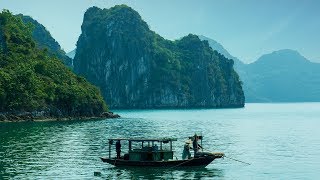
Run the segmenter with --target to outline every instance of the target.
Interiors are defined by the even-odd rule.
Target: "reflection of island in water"
[[[207,178],[220,177],[224,177],[224,173],[223,170],[217,169],[210,169],[203,167],[185,167],[170,169],[172,168],[148,168],[126,167],[112,167],[114,168],[110,168],[104,169],[102,170],[101,175],[103,178],[112,179],[168,179],[175,179],[179,178],[186,179],[196,179]]]

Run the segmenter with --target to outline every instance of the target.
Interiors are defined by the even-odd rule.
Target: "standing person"
[[[192,149],[190,146],[191,141],[189,140],[187,140],[184,146],[184,149],[182,154],[182,158],[183,160],[188,159],[192,158],[191,157],[190,149]]]
[[[121,147],[121,145],[120,140],[117,140],[116,145],[117,160],[118,159],[120,159]]]
[[[198,144],[197,140],[198,142],[198,137],[196,133],[194,136],[193,143],[194,157],[195,157],[198,151]]]

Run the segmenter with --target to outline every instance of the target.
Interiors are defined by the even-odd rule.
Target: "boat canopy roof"
[[[177,138],[149,138],[151,139],[145,138],[110,138],[107,140],[112,141],[118,141],[116,140],[124,141],[128,141],[143,142],[164,142],[177,141]]]

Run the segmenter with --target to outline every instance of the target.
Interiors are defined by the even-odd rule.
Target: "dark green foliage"
[[[52,56],[45,50],[39,50],[36,45],[32,37],[32,29],[31,25],[23,23],[20,17],[14,16],[8,11],[4,10],[0,15],[0,106],[0,112],[35,111],[43,110],[51,113],[51,116],[89,116],[98,115],[107,109],[106,105],[102,98],[98,89],[90,84],[83,78],[77,76],[73,73],[58,59]]]
[[[212,49],[217,51],[221,54],[225,56],[226,58],[231,59],[234,61],[234,67],[236,71],[237,71],[240,75],[239,70],[241,70],[241,68],[245,66],[245,64],[237,58],[233,56],[219,43],[214,40],[204,36],[201,35],[198,37],[202,40],[204,40],[208,41],[209,45]]]
[[[174,41],[166,40],[149,29],[148,25],[143,21],[138,13],[129,7],[124,5],[120,5],[109,9],[100,9],[96,7],[89,8],[85,14],[82,26],[82,33],[77,43],[77,51],[74,59],[76,72],[86,77],[89,81],[94,83],[101,88],[104,98],[109,102],[111,107],[120,108],[150,108],[173,107],[244,107],[244,97],[241,84],[238,75],[233,69],[233,61],[212,50],[207,41],[202,41],[195,35],[191,34],[179,40]]]
[[[24,23],[29,24],[33,26],[32,31],[32,37],[35,41],[39,49],[47,49],[49,54],[52,56],[55,56],[63,61],[66,66],[72,67],[72,59],[67,56],[66,55],[66,54],[61,48],[59,44],[51,35],[42,24],[41,24],[29,16],[25,16],[21,14],[17,15],[17,16],[21,18]]]

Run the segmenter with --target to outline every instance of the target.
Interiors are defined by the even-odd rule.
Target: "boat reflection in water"
[[[183,159],[179,160],[176,155],[174,159],[174,151],[172,150],[172,146],[173,142],[178,140],[175,138],[162,138],[154,139],[132,138],[110,138],[109,141],[109,157],[101,157],[102,161],[110,164],[115,166],[142,167],[165,167],[170,168],[191,166],[204,167],[211,163],[214,159],[221,158],[225,155],[222,153],[215,153],[199,151],[195,153],[194,157],[190,157],[187,159]],[[129,151],[122,156],[118,157],[112,157],[112,147],[115,141],[120,142],[124,142],[126,143]],[[201,136],[188,137],[191,139],[195,138],[201,140],[201,146],[203,137]]]
[[[114,167],[103,169],[103,173],[102,171],[101,178],[108,179],[201,179],[205,177],[210,179],[211,178],[224,178],[225,175],[223,170],[219,169],[202,167],[194,167],[172,168],[165,168],[161,167],[147,168],[132,167],[126,166],[128,167]],[[109,172],[108,173],[104,173],[105,172]]]

